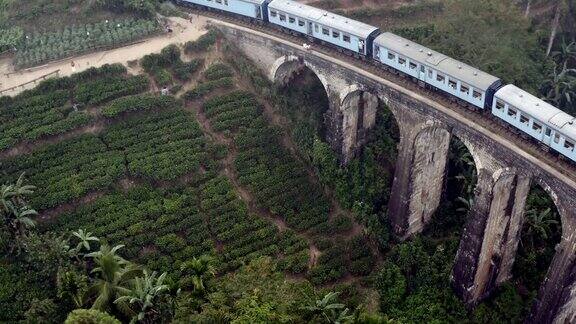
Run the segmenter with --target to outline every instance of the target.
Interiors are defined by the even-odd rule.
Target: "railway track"
[[[313,50],[334,57],[349,64],[362,69],[382,78],[402,86],[407,89],[420,94],[439,103],[466,118],[474,121],[481,126],[497,134],[504,134],[525,151],[539,160],[553,167],[571,180],[576,181],[576,163],[573,163],[557,153],[553,153],[548,147],[538,144],[515,128],[502,122],[491,114],[459,104],[451,100],[440,92],[421,87],[406,76],[390,71],[383,65],[371,60],[361,60],[337,50],[330,46],[321,44],[315,41]],[[197,7],[187,7],[180,7],[189,12],[234,24],[293,42],[298,47],[304,42],[311,42],[308,38],[292,34],[264,24],[241,18],[227,13],[214,10],[208,10]]]

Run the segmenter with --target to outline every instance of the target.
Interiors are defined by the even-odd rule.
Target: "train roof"
[[[438,71],[453,77],[478,89],[485,91],[493,84],[500,79],[485,72],[419,44],[402,37],[386,31],[375,38],[374,43],[387,48],[410,59],[426,65],[432,66]]]
[[[365,38],[366,38],[372,33],[378,30],[378,28],[355,20],[304,4],[289,0],[273,0],[267,5],[271,8],[297,17],[301,17],[318,23],[325,26],[344,32]]]
[[[496,97],[505,101],[519,110],[529,115],[550,127],[557,130],[564,135],[576,141],[576,118],[564,112],[550,104],[515,86],[516,85],[508,84],[496,92]]]

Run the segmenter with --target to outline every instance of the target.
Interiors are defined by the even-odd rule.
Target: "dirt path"
[[[75,210],[79,206],[88,204],[105,195],[108,191],[92,191],[81,197],[70,202],[60,204],[56,207],[44,210],[40,212],[39,220],[42,222],[50,221],[59,215]]]
[[[161,49],[171,44],[178,44],[196,39],[205,33],[205,29],[207,18],[198,16],[191,21],[177,17],[171,17],[167,19],[174,32],[153,37],[136,44],[110,50],[92,53],[66,59],[40,66],[22,70],[16,72],[11,59],[7,58],[0,60],[0,90],[9,88],[29,82],[52,72],[59,71],[58,76],[65,76],[82,71],[91,67],[98,67],[105,64],[120,63],[126,65],[131,72],[137,72],[138,69],[129,66],[128,62],[136,60],[147,54],[160,52]],[[34,87],[34,82],[28,85],[2,94],[5,95],[15,95],[26,89]],[[70,65],[74,61],[74,66]]]
[[[47,145],[54,144],[69,139],[85,134],[99,134],[104,127],[104,122],[101,120],[97,120],[90,124],[68,131],[64,133],[52,136],[48,136],[31,142],[22,142],[14,146],[7,150],[0,152],[0,159],[10,158],[29,153]]]

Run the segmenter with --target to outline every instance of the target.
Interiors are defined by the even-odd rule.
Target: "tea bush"
[[[126,19],[122,20],[106,21],[93,24],[88,24],[81,26],[67,26],[61,31],[38,34],[34,34],[29,37],[23,38],[16,44],[17,50],[15,58],[15,63],[18,68],[33,66],[48,61],[79,54],[102,48],[107,48],[120,45],[129,42],[134,41],[159,32],[159,26],[154,20],[136,19]]]
[[[178,105],[175,98],[171,96],[157,96],[150,94],[146,94],[142,95],[138,95],[120,98],[113,101],[107,106],[102,109],[102,115],[108,118],[113,118],[123,113],[137,111],[145,111],[153,109],[162,109],[179,106]]]
[[[167,109],[143,115],[133,115],[122,121],[112,125],[104,135],[104,140],[112,150],[121,150],[125,152],[129,172],[134,175],[149,177],[155,179],[170,180],[190,172],[198,172],[201,166],[211,168],[207,145],[207,141],[198,124],[192,116],[181,110],[177,106],[173,106],[174,109]]]

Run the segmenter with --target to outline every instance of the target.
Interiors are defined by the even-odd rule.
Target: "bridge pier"
[[[354,91],[346,96],[340,106],[339,110],[342,115],[341,121],[339,120],[342,130],[342,141],[335,142],[334,147],[336,151],[341,153],[342,163],[346,164],[359,153],[362,146],[366,143],[368,130],[375,126],[376,120],[376,113],[378,106],[378,97],[366,91]]]
[[[405,239],[413,234],[421,232],[430,220],[439,205],[445,181],[446,167],[451,136],[450,132],[443,128],[425,124],[421,124],[413,127],[400,127],[401,136],[389,206],[389,216],[394,233],[400,238]]]
[[[474,305],[482,299],[489,295],[496,286],[510,278],[522,227],[525,203],[530,187],[530,180],[507,169],[500,169],[493,173],[486,169],[480,169],[475,194],[474,202],[465,225],[456,258],[451,278],[452,284],[457,294],[469,305]]]
[[[565,204],[557,204],[562,221],[562,237],[555,249],[556,251],[540,289],[536,300],[532,306],[531,312],[526,321],[528,323],[576,323],[576,210],[574,205]]]

